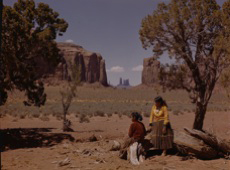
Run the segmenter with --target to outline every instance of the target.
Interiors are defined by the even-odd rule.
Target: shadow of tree
[[[69,134],[59,133],[51,133],[52,128],[16,128],[14,129],[2,129],[0,130],[1,142],[1,152],[4,151],[15,149],[24,148],[46,147],[50,147],[57,144],[62,142],[64,140],[68,140],[72,142],[76,139]]]
[[[101,132],[105,132],[102,130],[89,130],[85,131],[75,131],[73,132],[83,133],[87,133],[96,132],[94,133]]]

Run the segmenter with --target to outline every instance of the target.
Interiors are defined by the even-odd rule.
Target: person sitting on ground
[[[143,123],[141,122],[143,118],[142,117],[138,112],[134,112],[131,114],[132,124],[130,126],[128,136],[129,136],[125,141],[120,151],[120,153],[119,157],[122,159],[127,159],[127,150],[132,144],[136,142],[138,143],[142,143],[144,140],[146,133],[146,129]]]

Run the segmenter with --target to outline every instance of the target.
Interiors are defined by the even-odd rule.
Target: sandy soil
[[[118,158],[118,151],[109,151],[113,143],[113,140],[121,141],[127,134],[128,129],[131,122],[127,116],[123,116],[120,118],[116,115],[109,117],[93,117],[90,119],[90,123],[79,123],[79,119],[72,115],[68,117],[72,121],[75,132],[63,133],[61,129],[63,123],[52,116],[49,121],[43,121],[37,118],[31,118],[19,119],[8,116],[1,118],[1,129],[12,128],[22,128],[21,131],[33,128],[43,128],[44,132],[39,132],[40,136],[36,139],[34,139],[34,146],[29,146],[25,145],[12,148],[10,145],[7,151],[2,152],[2,170],[41,170],[58,169],[62,170],[69,169],[74,169],[78,170],[85,169],[129,169],[178,170],[190,170],[194,169],[211,170],[230,170],[230,160],[222,159],[223,158],[209,161],[199,160],[194,158],[183,161],[182,157],[174,155],[169,155],[165,157],[161,157],[158,152],[152,154],[144,163],[139,166],[132,166],[129,162]],[[212,131],[222,138],[230,140],[230,112],[209,112],[206,116],[204,128]],[[182,130],[183,127],[187,127],[191,128],[194,117],[193,113],[186,113],[183,115],[170,115],[172,127],[177,130]],[[86,140],[94,134],[99,140],[93,143]],[[58,138],[61,136],[71,134],[77,141],[71,142],[68,137]],[[66,159],[68,159],[70,163],[63,166],[59,166],[61,161]],[[145,125],[148,125],[148,118],[144,118]],[[36,133],[31,133],[31,137]],[[36,142],[38,139],[38,145]]]

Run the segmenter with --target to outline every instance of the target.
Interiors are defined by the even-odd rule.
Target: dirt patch
[[[31,119],[19,119],[15,122],[13,117],[7,116],[1,119],[1,126],[5,136],[3,139],[9,142],[5,142],[8,148],[2,154],[2,169],[9,170],[16,170],[20,169],[27,170],[54,169],[58,169],[62,170],[67,169],[76,169],[80,170],[85,169],[91,170],[100,169],[112,169],[110,170],[117,169],[137,169],[150,170],[148,169],[161,170],[165,169],[172,170],[191,170],[195,169],[210,170],[229,170],[230,166],[230,161],[225,159],[219,159],[207,161],[203,161],[192,157],[182,157],[171,152],[165,157],[160,157],[161,151],[155,150],[151,150],[148,152],[147,159],[141,166],[133,166],[127,161],[118,158],[119,151],[111,151],[111,148],[115,140],[122,143],[123,138],[127,136],[128,129],[130,124],[130,119],[126,117],[119,118],[116,114],[109,118],[107,117],[94,117],[90,118],[90,123],[79,123],[79,119],[72,115],[68,115],[73,123],[74,132],[63,133],[61,129],[62,127],[62,122],[53,117],[50,117],[50,121],[45,122],[37,118]],[[213,129],[217,135],[225,139],[229,139],[228,130],[229,122],[222,120],[227,120],[229,117],[229,113],[223,112],[219,113],[215,112],[211,112],[207,114],[205,122],[205,129]],[[191,128],[194,114],[186,113],[180,116],[170,115],[171,122],[174,129],[181,130],[184,126]],[[88,139],[94,135],[98,140],[90,143]],[[144,118],[144,124],[148,126],[148,118]],[[30,142],[29,147],[27,142]],[[11,135],[8,134],[9,131]]]

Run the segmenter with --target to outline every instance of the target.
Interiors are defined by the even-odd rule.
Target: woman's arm
[[[133,137],[134,130],[134,126],[133,122],[130,126],[128,135],[129,135],[130,138]]]
[[[142,122],[142,124],[144,131],[144,136],[148,135],[147,134],[147,131],[144,124]]]
[[[163,107],[164,117],[164,125],[167,125],[169,123],[169,119],[168,110],[166,106]]]
[[[154,112],[155,106],[153,106],[150,114],[150,120],[149,125],[151,126],[153,122],[154,114]]]

